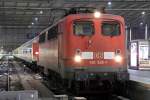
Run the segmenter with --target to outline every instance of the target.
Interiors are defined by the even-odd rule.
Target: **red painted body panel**
[[[58,68],[58,40],[56,39],[52,41],[47,41],[43,44],[40,44],[39,47],[39,60],[38,64],[45,67],[46,69],[50,69],[56,71],[57,73],[59,69]],[[47,71],[46,72],[47,74]]]
[[[96,68],[96,70],[101,70],[101,68],[105,68],[106,66],[106,72],[111,72],[111,69],[116,69],[115,71],[121,68],[124,70],[125,68],[126,70],[126,51],[125,46],[126,48],[125,41],[125,29],[124,20],[121,16],[105,15],[101,16],[101,18],[97,19],[96,19],[92,16],[94,15],[88,14],[79,15],[81,14],[77,15],[72,15],[68,16],[64,19],[58,23],[57,22],[59,35],[56,39],[48,40],[46,39],[45,43],[39,44],[39,60],[38,64],[45,67],[46,70],[50,69],[61,74],[63,77],[66,69],[70,68],[68,69],[85,68],[83,67],[88,68],[89,66],[89,69]],[[73,22],[76,20],[84,21],[83,20],[89,21],[93,21],[95,32],[93,36],[78,36],[74,35],[73,30]],[[120,24],[121,28],[120,35],[111,37],[112,36],[106,36],[102,35],[101,31],[101,23],[104,21],[116,21]],[[94,59],[84,59],[79,63],[78,63],[74,61],[74,57],[76,53],[76,49],[80,49],[82,53],[83,52],[93,52]],[[105,52],[113,52],[115,53],[118,49],[122,52],[120,53],[123,58],[122,63],[117,63],[112,59],[104,59],[104,51]],[[103,56],[102,58],[96,56],[103,53],[102,57]],[[46,33],[46,37],[47,39],[47,35]],[[89,41],[91,41],[90,45]],[[49,32],[44,31],[47,33]]]
[[[69,16],[68,19],[67,26],[69,26],[65,29],[69,31],[68,32],[67,34],[66,32],[64,37],[67,37],[67,39],[62,39],[67,42],[64,43],[66,43],[64,48],[67,49],[64,51],[65,65],[65,66],[78,67],[86,67],[90,66],[97,67],[103,67],[107,66],[112,67],[126,67],[126,62],[125,39],[125,27],[123,18],[119,16],[115,16],[105,15],[99,19],[92,19],[92,15],[88,15],[90,16]],[[82,62],[81,63],[77,63],[74,61],[74,57],[76,49],[80,49],[83,52],[94,52],[94,55],[95,57],[98,52],[104,53],[105,52],[114,52],[118,49],[121,50],[121,54],[123,57],[123,61],[121,64],[117,63],[113,60],[106,60],[94,57],[94,59],[92,60],[82,60]],[[94,21],[95,33],[93,36],[75,36],[73,32],[72,26],[73,24],[73,20],[77,20],[78,19],[82,20],[80,21],[87,19],[85,20]],[[112,37],[102,35],[101,31],[102,31],[100,27],[101,27],[101,22],[103,21],[117,21],[120,23],[121,27],[121,35]],[[92,41],[92,42],[89,47],[88,41]]]
[[[33,60],[38,62],[39,60],[39,43],[37,43],[33,42],[32,45],[32,58]]]

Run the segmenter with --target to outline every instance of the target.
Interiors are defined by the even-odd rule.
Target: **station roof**
[[[64,8],[68,9],[72,7],[97,7],[95,8],[99,9],[102,7],[106,7],[106,12],[113,14],[120,15],[124,17],[126,22],[127,27],[131,27],[129,26],[136,27],[140,25],[148,24],[150,24],[150,0],[0,0],[0,29],[20,29],[19,33],[16,30],[17,34],[18,34],[22,33],[23,34],[27,34],[25,30],[25,29],[32,30],[32,32],[36,32],[41,30],[53,24],[56,21],[61,18],[61,15],[64,14],[63,10],[59,10]],[[4,33],[0,33],[1,34],[6,34]],[[40,30],[36,30],[36,29],[40,29]],[[6,44],[4,45],[7,45],[7,41]]]

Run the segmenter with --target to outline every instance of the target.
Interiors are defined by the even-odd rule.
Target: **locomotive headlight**
[[[40,52],[35,52],[36,55],[40,54],[38,53]]]
[[[115,61],[119,63],[122,62],[122,56],[120,55],[116,55],[114,59]]]
[[[81,62],[81,56],[79,55],[75,55],[74,59],[76,63],[77,62]]]
[[[97,18],[99,18],[101,15],[101,13],[97,11],[94,12],[94,17]]]

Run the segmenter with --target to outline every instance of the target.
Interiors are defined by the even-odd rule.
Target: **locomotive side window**
[[[102,34],[104,35],[111,36],[115,36],[120,35],[120,24],[116,22],[103,22],[102,25]]]
[[[39,38],[39,43],[41,43],[45,42],[45,39],[46,33],[44,33],[40,35]]]
[[[92,35],[94,32],[94,27],[92,22],[88,21],[76,21],[78,22],[74,22],[74,31],[75,35],[86,35],[84,36],[88,35]]]
[[[49,31],[48,29],[48,40],[55,38],[57,38],[58,32],[58,26],[56,26],[52,27]]]

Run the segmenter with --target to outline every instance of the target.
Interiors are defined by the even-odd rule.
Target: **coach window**
[[[57,38],[58,32],[58,26],[56,26],[52,27],[52,28],[48,30],[48,40],[55,38]]]
[[[45,38],[46,34],[44,33],[42,33],[39,37],[39,43],[41,43],[45,42]]]
[[[90,21],[77,21],[75,22],[74,23],[74,34],[76,35],[80,35],[78,36],[83,35],[87,36],[86,35],[88,36],[94,34],[94,26],[92,22]]]
[[[32,49],[29,50],[30,54],[32,53]]]
[[[115,36],[120,35],[120,24],[116,22],[103,22],[102,25],[102,34],[108,36]]]

